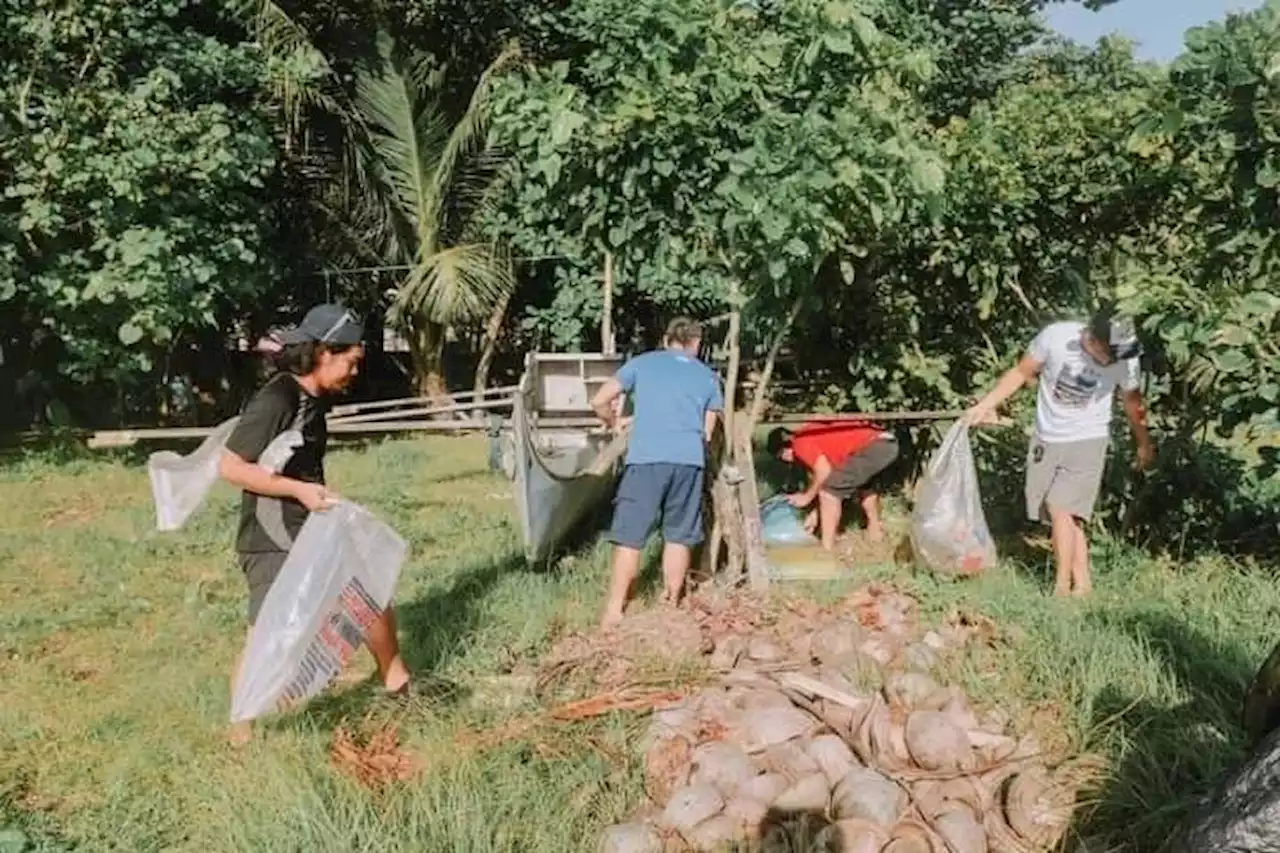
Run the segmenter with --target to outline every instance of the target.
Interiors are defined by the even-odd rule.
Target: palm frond
[[[506,47],[481,75],[472,93],[466,110],[448,135],[446,143],[441,149],[433,168],[434,182],[433,191],[438,198],[445,198],[464,169],[467,160],[485,147],[487,132],[488,102],[498,75],[521,56],[518,46],[513,44]]]
[[[438,207],[433,189],[432,153],[440,149],[449,136],[448,121],[434,103],[434,93],[420,91],[412,78],[412,69],[397,61],[390,40],[380,40],[380,61],[375,67],[362,69],[356,76],[355,113],[368,147],[368,156],[363,159],[363,178],[367,186],[383,185],[384,199],[397,205],[399,219],[412,223],[421,243],[434,244],[438,226]]]
[[[315,108],[341,116],[345,110],[332,68],[326,56],[313,43],[309,33],[280,6],[271,0],[233,0],[231,9],[243,20],[266,57],[270,85],[275,97],[282,105],[290,133],[295,134],[301,125],[305,108]]]
[[[412,318],[422,317],[443,324],[478,318],[488,313],[496,303],[515,286],[510,260],[500,246],[481,243],[469,243],[452,247],[423,256],[408,276],[393,304],[391,314],[393,321],[403,324]]]

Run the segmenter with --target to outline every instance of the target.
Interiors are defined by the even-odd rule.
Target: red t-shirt
[[[842,420],[814,420],[805,424],[794,433],[791,446],[796,458],[812,471],[819,456],[825,456],[833,469],[838,469],[850,456],[859,452],[878,438],[884,430],[876,426],[862,421]]]

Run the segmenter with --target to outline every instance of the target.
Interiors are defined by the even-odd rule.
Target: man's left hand
[[[1135,468],[1139,471],[1145,471],[1151,468],[1155,460],[1155,451],[1153,445],[1149,442],[1145,442],[1137,446],[1136,451]]]
[[[787,495],[787,499],[792,506],[801,509],[807,507],[812,501],[812,497],[806,493],[796,493]]]

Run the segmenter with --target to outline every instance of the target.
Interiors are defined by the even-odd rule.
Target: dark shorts
[[[254,624],[267,594],[280,572],[287,557],[287,551],[265,551],[263,552],[242,552],[238,554],[239,563],[249,588],[248,619],[250,625]]]
[[[656,526],[661,522],[662,538],[667,543],[694,546],[700,544],[704,537],[702,513],[704,470],[698,466],[661,463],[626,465],[619,482],[614,499],[614,515],[609,539],[620,546],[642,549]]]
[[[858,490],[868,486],[880,474],[888,469],[899,457],[899,446],[897,440],[892,435],[877,439],[857,453],[848,457],[842,465],[834,471],[823,485],[822,490],[845,500],[854,496]]]

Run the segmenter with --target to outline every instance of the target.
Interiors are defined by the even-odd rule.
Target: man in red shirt
[[[833,550],[845,500],[856,495],[867,518],[867,534],[872,541],[881,542],[884,536],[880,515],[879,495],[868,486],[874,478],[895,462],[899,455],[898,442],[893,434],[875,425],[860,421],[813,419],[794,433],[782,427],[772,430],[767,441],[768,452],[789,464],[800,463],[809,473],[809,487],[802,492],[787,496],[792,505],[802,509],[810,506],[817,499],[817,510],[810,512],[805,525],[811,530],[820,523],[822,544],[826,550]]]

